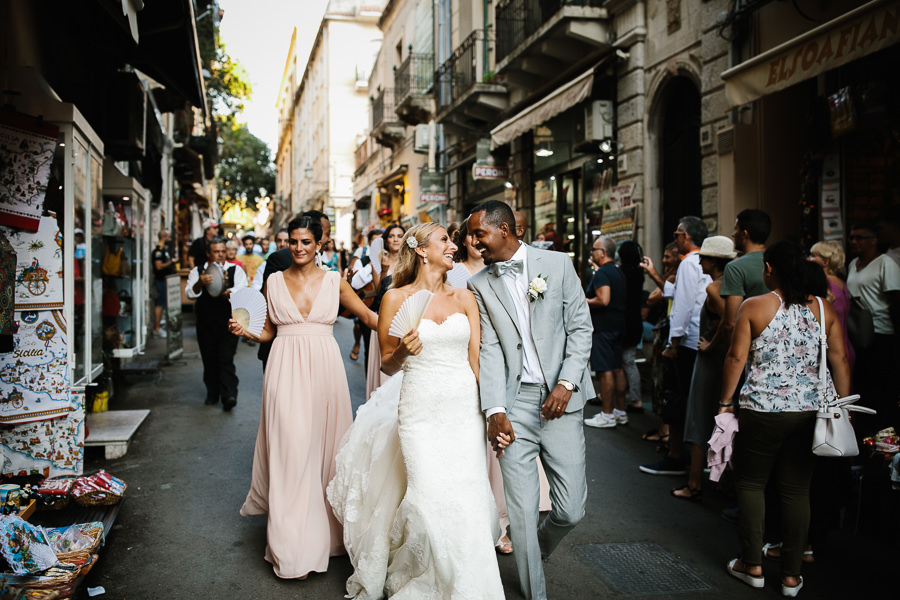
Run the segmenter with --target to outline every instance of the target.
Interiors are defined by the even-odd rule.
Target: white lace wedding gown
[[[485,425],[479,402],[475,378],[468,361],[469,322],[463,313],[455,313],[439,324],[423,318],[418,330],[424,350],[407,360],[404,369],[376,391],[360,410],[337,458],[336,475],[326,490],[336,516],[343,523],[345,545],[355,570],[347,583],[348,597],[363,600],[384,598],[424,600],[504,599],[493,541],[498,537],[497,513],[487,479]]]

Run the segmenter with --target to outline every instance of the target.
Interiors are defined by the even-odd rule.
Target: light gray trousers
[[[564,537],[584,516],[587,494],[585,474],[585,449],[582,410],[566,413],[558,419],[548,422],[541,418],[541,405],[548,395],[547,386],[522,384],[515,402],[507,414],[517,438],[505,451],[499,460],[503,478],[510,523],[510,533],[522,592],[527,600],[546,600],[546,593],[542,559],[549,556]],[[539,454],[549,482],[552,508],[550,513],[539,526],[539,478],[536,458]]]

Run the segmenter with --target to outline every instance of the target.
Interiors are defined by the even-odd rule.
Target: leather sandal
[[[500,539],[495,546],[497,552],[501,554],[507,555],[513,553],[513,546],[511,540],[505,535]]]

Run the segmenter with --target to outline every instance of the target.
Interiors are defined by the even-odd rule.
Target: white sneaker
[[[615,416],[607,416],[601,412],[592,417],[583,421],[586,426],[597,428],[613,428],[617,425],[617,420]]]
[[[623,412],[614,411],[613,415],[618,425],[627,425],[629,421],[628,418],[627,413]]]
[[[166,330],[161,329],[159,332],[154,332],[156,333],[152,334],[159,338],[163,339],[167,338],[167,334]]]

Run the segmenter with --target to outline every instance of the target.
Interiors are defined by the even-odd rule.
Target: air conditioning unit
[[[583,151],[590,151],[590,147],[602,140],[612,138],[614,131],[614,117],[613,102],[608,100],[596,100],[591,102],[586,106],[583,120],[577,120],[575,125],[574,140],[576,150]]]
[[[414,140],[413,149],[415,153],[426,154],[428,153],[430,145],[430,133],[431,129],[429,124],[416,125],[414,132]]]

